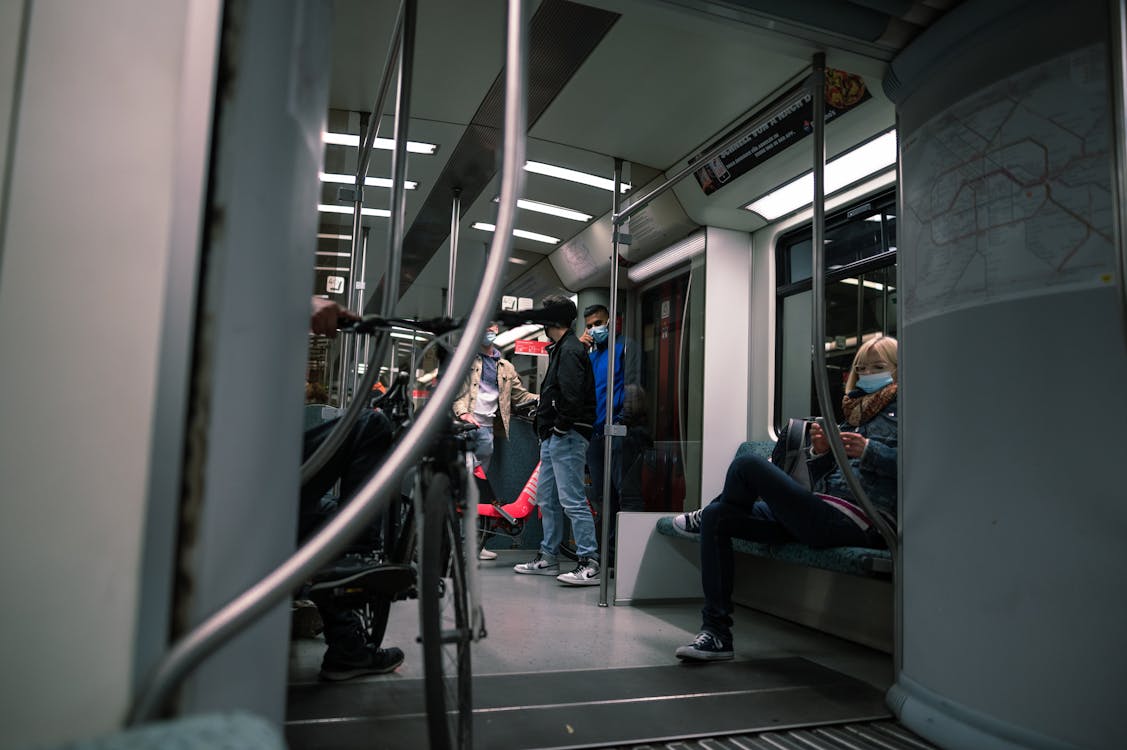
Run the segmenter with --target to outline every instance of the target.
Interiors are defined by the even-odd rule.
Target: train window
[[[859,343],[879,335],[896,335],[896,236],[895,193],[889,193],[837,213],[827,219],[826,238],[826,301],[825,342],[832,402],[838,412],[848,369]],[[776,377],[774,421],[777,427],[789,416],[820,416],[811,365],[810,346],[812,327],[811,229],[809,225],[781,237],[776,247],[779,284],[777,288]]]

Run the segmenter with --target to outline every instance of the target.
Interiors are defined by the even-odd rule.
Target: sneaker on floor
[[[695,638],[693,643],[677,648],[675,654],[677,658],[688,661],[710,661],[729,660],[733,659],[734,654],[732,645],[730,641],[726,643],[718,636],[708,631],[701,631]]]
[[[699,509],[691,512],[678,515],[673,518],[672,523],[674,530],[681,535],[692,538],[698,537],[701,532],[701,520],[702,510]]]
[[[369,645],[362,654],[355,658],[342,656],[332,657],[327,652],[323,661],[319,676],[323,681],[341,681],[367,675],[387,674],[397,668],[404,661],[404,653],[397,647],[379,648]]]
[[[563,584],[575,586],[591,586],[600,584],[599,569],[599,561],[590,558],[581,557],[576,568],[571,572],[562,574],[557,576],[557,580]]]
[[[492,560],[496,560],[498,556],[496,552],[485,548],[482,548],[479,552],[478,559],[483,561]]]
[[[515,565],[513,571],[520,574],[543,575],[557,575],[559,572],[559,565],[557,559],[554,555],[547,555],[543,553],[538,553],[534,559],[528,562]]]

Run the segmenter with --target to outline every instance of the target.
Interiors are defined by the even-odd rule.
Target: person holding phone
[[[755,455],[739,455],[729,466],[721,495],[702,509],[674,517],[673,524],[679,533],[700,535],[701,573],[704,599],[701,630],[692,643],[677,648],[675,654],[681,660],[704,662],[734,658],[732,631],[734,561],[731,538],[767,543],[801,542],[812,547],[851,546],[881,548],[885,545],[873,520],[859,507],[833,457],[821,423],[811,426],[812,445],[807,459],[814,490],[805,488],[772,462]],[[897,414],[897,341],[889,336],[863,342],[855,356],[847,381],[843,401],[845,420],[839,428],[850,465],[866,494],[892,527],[896,526],[898,425]]]

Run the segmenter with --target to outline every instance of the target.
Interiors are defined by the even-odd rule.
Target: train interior
[[[416,413],[424,413],[444,376],[439,358],[407,329],[394,330],[379,362],[367,337],[309,335],[310,295],[368,315],[466,320],[482,296],[503,218],[508,13],[523,7],[527,128],[514,228],[493,308],[520,312],[562,293],[583,309],[602,304],[641,367],[632,398],[630,501],[605,519],[614,534],[598,586],[572,587],[512,570],[537,552],[543,531],[536,516],[486,537],[477,569],[486,635],[472,645],[474,745],[481,748],[1109,748],[1122,746],[1127,514],[1115,469],[1127,412],[1127,298],[1124,291],[1124,82],[1127,9],[1121,0],[794,0],[474,0],[183,0],[86,4],[28,0],[0,4],[0,345],[6,353],[0,403],[4,581],[13,601],[4,623],[1,745],[44,748],[192,747],[413,748],[428,746],[418,603],[394,601],[383,641],[407,654],[395,672],[329,684],[318,677],[326,641],[289,593],[180,677],[158,723],[129,728],[131,712],[169,651],[294,554],[304,430],[338,414],[405,375]],[[826,383],[836,422],[853,358],[861,344],[884,335],[900,340],[899,507],[886,550],[735,543],[735,659],[699,666],[673,657],[701,629],[700,543],[676,534],[668,519],[716,499],[737,448],[768,453],[788,417],[825,416],[819,390]],[[495,448],[488,483],[501,504],[518,499],[540,457],[532,421],[518,414]],[[534,394],[547,370],[543,326],[503,326],[496,344]],[[810,80],[824,70],[820,124]]]

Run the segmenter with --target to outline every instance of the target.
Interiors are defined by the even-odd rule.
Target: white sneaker
[[[544,575],[557,575],[559,571],[559,565],[557,559],[554,555],[546,555],[542,553],[538,553],[534,559],[528,562],[515,565],[513,569],[517,574]]]
[[[688,513],[684,513],[673,517],[672,523],[675,533],[681,536],[694,539],[698,539],[701,532],[701,524],[702,508]]]
[[[571,572],[562,574],[557,576],[557,580],[563,584],[575,586],[588,586],[599,585],[600,581],[599,574],[599,562],[590,558],[583,557],[579,559],[577,567]]]
[[[496,552],[485,548],[482,548],[479,552],[478,559],[484,561],[497,559],[498,556]]]

